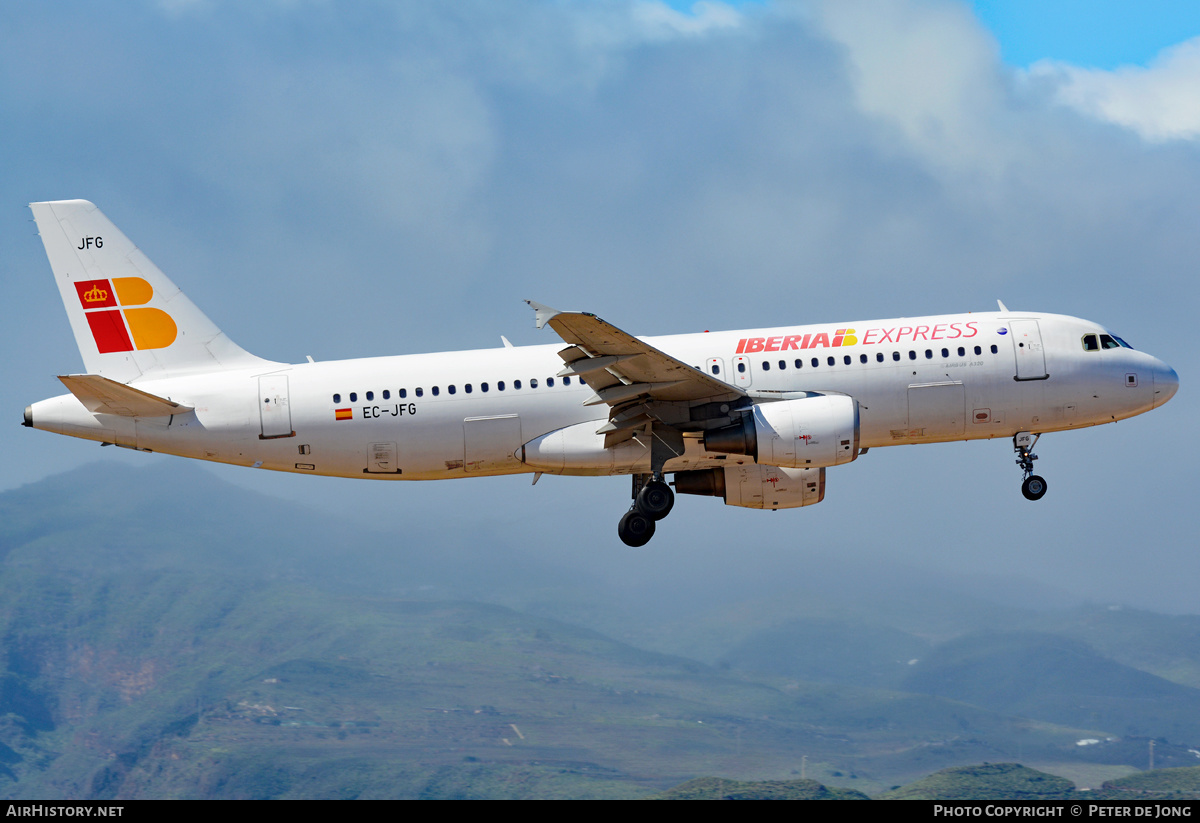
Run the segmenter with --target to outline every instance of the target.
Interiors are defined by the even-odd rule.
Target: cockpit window
[[[1133,347],[1125,341],[1119,337],[1104,333],[1099,334],[1087,334],[1082,337],[1083,347],[1085,351],[1097,351],[1103,349],[1108,349],[1125,348],[1132,349]]]

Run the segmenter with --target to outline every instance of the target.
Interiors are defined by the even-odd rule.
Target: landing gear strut
[[[1046,493],[1047,487],[1046,481],[1040,476],[1033,474],[1033,461],[1038,459],[1037,455],[1033,454],[1032,450],[1041,435],[1028,432],[1019,432],[1013,437],[1014,450],[1018,456],[1016,463],[1022,470],[1024,477],[1022,484],[1022,493],[1025,498],[1032,501],[1040,499]]]
[[[657,521],[666,517],[670,512],[674,504],[674,494],[660,474],[633,476],[633,503],[629,511],[621,518],[618,528],[619,537],[627,546],[638,547],[645,545],[654,535]]]

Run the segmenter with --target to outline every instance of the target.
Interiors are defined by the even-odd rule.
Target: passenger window
[[[932,350],[925,350],[925,355],[926,359],[931,359],[933,358],[933,354]]]
[[[433,396],[439,396],[440,392],[440,391],[439,387],[435,385],[431,388],[431,392]]]
[[[811,360],[811,364],[813,368],[815,368],[819,366],[819,362],[818,358],[812,358]]]
[[[957,350],[958,356],[961,357],[965,356],[966,350],[965,352],[965,348],[960,346]]]
[[[357,400],[357,393],[355,392],[351,392],[350,395],[350,401],[352,402],[356,402]]]
[[[998,349],[997,345],[993,344],[990,347],[991,353],[996,354],[998,353]]]
[[[878,352],[876,356],[876,360],[881,363],[884,362],[885,358],[883,353],[882,352]]]
[[[407,390],[403,388],[399,390],[398,394],[401,399],[402,399],[406,398],[407,394]]]
[[[504,381],[498,381],[497,386],[498,391],[504,391],[505,389],[505,385]]]
[[[852,360],[851,356],[847,355],[845,355],[843,359],[845,365],[850,365],[852,361]]]
[[[744,362],[739,362],[737,366],[739,373],[743,373],[747,370]]]
[[[521,388],[521,381],[519,380],[514,380],[513,382],[513,386],[514,390],[520,390]]]
[[[390,399],[390,390],[383,390],[382,395],[383,399],[386,400]]]
[[[339,393],[335,393],[332,398],[334,403],[336,404],[341,402],[341,396]]]
[[[368,401],[373,401],[374,399],[374,395],[373,391],[368,391],[367,393],[366,391],[365,399]]]
[[[456,393],[456,388],[454,384],[451,384],[448,388],[448,393],[452,395]]]
[[[568,376],[563,378],[563,385],[568,387],[571,383],[571,378]]]
[[[975,355],[980,355],[982,354],[982,350],[980,346],[976,346],[975,345],[974,350]]]
[[[546,383],[547,387],[553,387],[554,385],[554,378],[551,377],[546,379]]]
[[[765,371],[769,371],[770,369],[770,363],[767,361],[763,361],[762,366],[762,370]]]
[[[868,362],[868,357],[865,353],[860,355],[860,363],[865,364]]]
[[[827,359],[827,363],[830,367],[831,366],[835,365],[835,358],[831,356],[830,355]]]
[[[716,363],[711,366],[711,373],[714,375],[718,375],[720,371],[719,367]]]
[[[801,369],[803,366],[803,362],[801,359],[797,359],[794,361],[794,365],[796,369]]]
[[[487,382],[483,382],[480,387],[482,393],[487,393],[489,390],[489,385]]]
[[[535,390],[538,386],[538,382],[536,378],[530,380],[530,388]]]
[[[423,388],[419,387],[415,389],[415,396],[418,397],[422,397],[423,395]]]
[[[465,384],[464,388],[465,392],[465,393],[469,394],[472,393],[472,384]]]
[[[782,360],[778,361],[778,366],[779,370],[785,370],[786,368],[786,362],[785,360]]]
[[[895,361],[899,361],[901,360],[901,356],[899,352],[894,350],[893,355],[893,360]]]
[[[947,358],[951,355],[949,355],[949,350],[945,348],[944,347],[941,351],[941,357],[943,358]]]
[[[909,353],[909,359],[912,360],[916,360],[916,354],[915,350],[910,350]]]

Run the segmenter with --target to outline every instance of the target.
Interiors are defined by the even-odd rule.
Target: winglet
[[[524,300],[535,312],[535,327],[540,330],[549,320],[563,312],[531,300]]]
[[[1001,311],[1005,313],[1009,313],[1009,310],[1004,304],[1001,300],[997,299],[997,302]]]

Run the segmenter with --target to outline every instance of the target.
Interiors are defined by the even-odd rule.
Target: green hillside
[[[766,792],[877,792],[951,766],[1020,757],[1035,762],[1143,763],[1146,740],[1123,738],[1080,749],[1074,742],[1099,725],[1055,718],[1046,690],[1132,699],[1157,679],[1082,648],[1085,678],[1054,674],[1052,651],[1075,647],[1006,642],[968,652],[907,630],[880,628],[891,606],[858,612],[845,597],[838,613],[822,618],[815,603],[800,604],[811,614],[771,627],[747,621],[730,661],[717,665],[643,649],[560,619],[479,600],[499,590],[511,601],[542,601],[555,588],[601,622],[629,601],[575,579],[564,585],[552,567],[475,542],[427,552],[431,539],[416,528],[400,540],[222,484],[201,470],[175,462],[141,471],[105,464],[0,495],[0,794],[10,797],[66,798],[191,797],[643,797],[709,774],[767,784]],[[930,622],[949,632],[967,599],[904,607],[899,591],[892,594],[911,627]],[[991,676],[1012,646],[1027,657],[1014,674]],[[1153,701],[1141,714],[1121,703],[1131,723],[1172,717]],[[1187,749],[1163,739],[1160,754],[1182,763]],[[1028,705],[996,699],[996,693],[1038,699]],[[907,691],[877,689],[897,683],[896,666]],[[981,613],[970,613],[958,625],[978,625]],[[798,781],[802,760],[815,781]]]
[[[1083,608],[1066,613],[1040,616],[1036,624],[1040,630],[1079,640],[1118,662],[1153,674],[1184,686],[1200,689],[1200,615],[1163,615],[1135,609],[1111,606]]]
[[[677,800],[868,800],[869,796],[853,790],[831,789],[814,780],[769,781],[754,782],[730,780],[710,777],[695,779],[655,796],[650,799]]]
[[[1122,736],[1161,737],[1180,742],[1200,741],[1200,690],[1182,686],[1106,658],[1086,644],[1072,639],[1031,632],[996,632],[969,635],[941,645],[918,663],[902,684],[903,689],[951,698],[1004,713],[1029,717],[1078,728],[1088,728]]]
[[[941,800],[1041,800],[1071,798],[1076,790],[1071,781],[1013,763],[986,764],[946,769],[901,788],[880,795],[880,799]]]
[[[1105,782],[1102,787],[1105,796],[1132,799],[1200,799],[1200,766],[1149,771]]]
[[[764,672],[818,682],[847,683],[878,688],[897,689],[910,673],[910,661],[925,657],[933,646],[928,640],[885,626],[824,619],[798,619],[758,632],[735,646],[723,656],[723,661],[743,670]]]

